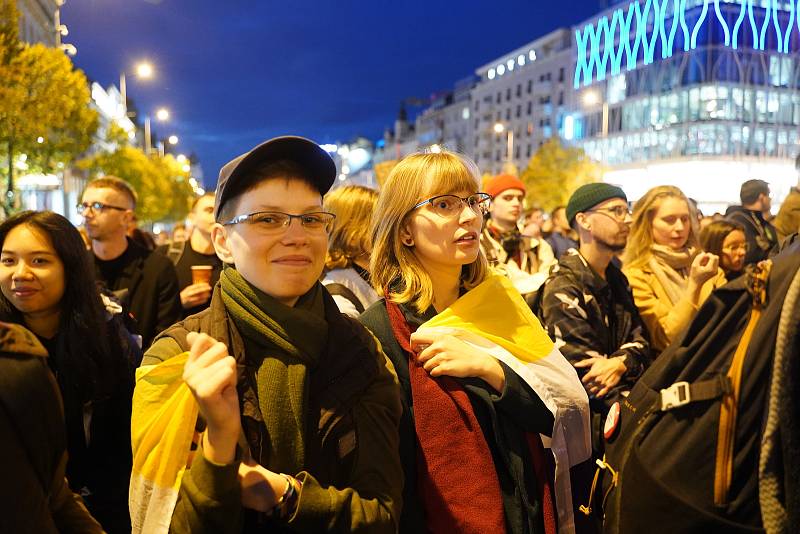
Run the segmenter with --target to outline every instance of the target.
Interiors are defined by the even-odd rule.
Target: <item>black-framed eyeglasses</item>
[[[287,230],[293,219],[298,219],[302,227],[307,231],[312,233],[317,232],[330,233],[336,216],[335,214],[326,212],[315,212],[296,215],[280,212],[266,211],[247,214],[239,215],[226,222],[222,223],[225,226],[245,223],[256,226],[261,230],[267,233],[280,233]]]
[[[84,212],[84,211],[89,210],[93,212],[101,212],[108,209],[123,211],[127,211],[129,208],[122,207],[106,204],[99,202],[94,202],[90,203],[85,202],[76,204],[76,208],[80,214]]]
[[[586,210],[586,212],[591,213],[598,213],[603,214],[613,219],[618,222],[624,222],[627,217],[631,215],[631,212],[627,206],[618,205],[613,207],[607,208],[601,208]]]
[[[436,196],[420,202],[411,208],[410,212],[417,209],[429,203],[434,212],[443,217],[450,217],[459,214],[465,205],[477,214],[482,215],[486,214],[492,199],[491,195],[480,192],[466,197],[462,197],[450,194]]]

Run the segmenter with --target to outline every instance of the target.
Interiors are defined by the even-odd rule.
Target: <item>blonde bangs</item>
[[[410,248],[400,241],[400,229],[414,206],[420,202],[437,195],[479,191],[480,175],[477,165],[466,157],[447,151],[439,153],[418,153],[406,157],[392,170],[380,192],[372,220],[373,250],[370,263],[371,282],[378,293],[398,303],[410,303],[421,314],[433,304],[433,289],[429,276]],[[482,250],[475,261],[463,267],[461,280],[464,287],[469,290],[484,280],[489,267]]]

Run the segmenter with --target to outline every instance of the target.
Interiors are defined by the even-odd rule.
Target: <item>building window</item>
[[[531,156],[532,149],[531,144],[527,144],[526,155],[526,157],[530,158]]]
[[[511,110],[512,109],[508,108],[506,110],[506,119],[507,121],[510,120],[511,116]]]
[[[520,84],[518,84],[516,90],[516,96],[519,97],[521,96],[522,92],[522,85]]]
[[[558,81],[560,82],[564,82],[565,76],[565,70],[562,66],[559,71]]]
[[[516,118],[520,118],[521,114],[521,105],[517,105],[516,110],[516,115],[515,113]]]
[[[558,100],[558,104],[559,106],[563,106],[564,102],[564,94],[562,90],[559,94]]]
[[[502,93],[500,92],[498,92],[496,98],[496,102],[497,104],[501,103],[502,95]]]
[[[530,94],[531,94],[532,91],[533,81],[531,78],[527,83],[527,93]]]
[[[477,99],[475,102],[475,108],[474,108],[477,113],[479,110],[479,103],[480,103]]]
[[[528,101],[527,106],[527,115],[531,115],[532,113],[532,101]]]
[[[506,101],[510,101],[511,97],[511,89],[510,86],[507,90],[506,95]]]

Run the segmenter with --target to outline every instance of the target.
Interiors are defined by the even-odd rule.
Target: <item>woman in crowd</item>
[[[94,279],[94,271],[80,234],[67,219],[55,213],[26,211],[10,218],[0,225],[0,318],[4,321],[22,324],[32,331],[49,353],[48,362],[55,375],[63,399],[66,424],[68,461],[66,474],[72,490],[82,495],[88,508],[108,532],[131,532],[127,507],[128,485],[131,468],[130,426],[133,368],[139,352],[121,321],[120,308],[101,296]]]
[[[374,302],[378,300],[378,296],[369,283],[369,259],[371,247],[370,221],[378,195],[376,191],[363,186],[354,185],[338,188],[325,195],[323,209],[335,215],[334,225],[329,238],[329,247],[325,264],[326,274],[322,282],[331,294],[341,311],[349,316],[356,317]]]
[[[747,242],[743,227],[738,223],[726,220],[713,221],[700,232],[700,242],[704,251],[719,256],[719,264],[725,275],[727,281],[731,281],[741,275],[747,250]]]
[[[553,434],[554,415],[540,396],[518,372],[525,375],[515,354],[504,360],[486,351],[486,340],[506,327],[529,335],[526,347],[539,358],[551,357],[564,363],[585,403],[586,398],[573,370],[555,348],[521,298],[504,277],[490,273],[478,242],[490,197],[478,191],[480,173],[474,163],[450,152],[415,154],[398,163],[381,189],[372,222],[374,246],[369,267],[374,288],[386,297],[371,306],[359,319],[373,331],[395,368],[402,389],[403,413],[400,429],[400,453],[405,474],[404,507],[400,522],[400,532],[491,532],[528,533],[551,532],[554,527],[553,505],[546,482],[549,478],[543,466],[543,450],[537,434]],[[442,317],[449,317],[447,325],[470,324],[468,331],[429,327]],[[509,320],[500,315],[512,309],[525,311]],[[514,338],[508,346],[514,351]]]
[[[700,306],[714,289],[726,283],[725,276],[718,266],[719,260],[717,255],[701,251],[697,236],[697,220],[694,209],[680,189],[673,186],[658,186],[648,191],[634,206],[630,237],[623,258],[623,271],[627,277],[633,292],[635,302],[649,331],[653,348],[656,354],[665,348],[690,321]]]

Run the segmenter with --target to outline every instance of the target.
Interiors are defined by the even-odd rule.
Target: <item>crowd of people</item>
[[[623,189],[603,182],[583,185],[550,214],[526,205],[526,184],[505,173],[482,182],[479,168],[466,157],[450,152],[413,154],[398,162],[378,192],[358,185],[334,188],[337,169],[327,153],[308,139],[286,136],[265,141],[222,167],[216,191],[195,199],[183,234],[158,247],[134,231],[137,194],[125,180],[108,175],[88,182],[79,205],[84,235],[65,218],[52,212],[23,212],[0,223],[0,328],[2,383],[15,376],[14,396],[39,395],[34,416],[50,426],[19,425],[14,409],[1,410],[0,424],[15,429],[0,457],[22,480],[33,505],[4,513],[0,526],[25,524],[18,514],[36,515],[36,531],[137,532],[481,532],[537,533],[600,532],[603,519],[578,512],[590,489],[594,461],[603,458],[603,427],[613,405],[627,396],[638,379],[686,329],[710,294],[793,241],[798,231],[794,190],[772,226],[769,184],[755,179],[741,185],[741,203],[718,220],[704,220],[691,199],[673,185],[653,188],[631,205]]]

